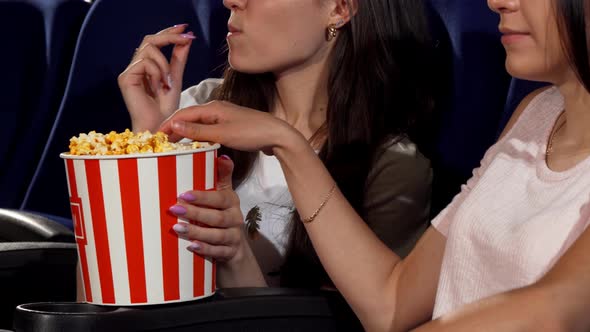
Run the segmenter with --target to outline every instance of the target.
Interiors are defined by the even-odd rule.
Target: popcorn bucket
[[[63,153],[59,156],[65,160],[71,208],[78,251],[80,270],[87,303],[103,305],[137,305],[160,304],[195,300],[213,295],[215,291],[215,264],[186,250],[190,242],[179,238],[172,228],[175,223],[184,222],[167,210],[177,202],[178,195],[189,190],[216,190],[217,167],[216,160],[219,144],[204,148],[157,153],[110,156],[80,156]]]

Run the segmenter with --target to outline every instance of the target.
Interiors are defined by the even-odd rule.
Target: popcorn
[[[123,132],[119,133],[112,131],[105,135],[94,131],[89,132],[88,134],[82,133],[77,137],[71,137],[69,147],[71,155],[119,155],[130,154],[153,153],[181,150],[189,150],[196,149],[208,146],[208,144],[199,142],[185,143],[173,143],[168,141],[168,136],[162,132],[158,132],[153,134],[148,131],[136,134],[127,129]]]

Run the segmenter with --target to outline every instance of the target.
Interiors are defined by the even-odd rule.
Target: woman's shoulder
[[[422,165],[430,167],[430,161],[419,150],[416,144],[409,138],[405,136],[387,139],[377,150],[375,162],[383,161],[384,162],[399,161],[416,165]]]
[[[191,87],[183,91],[181,94],[179,105],[179,108],[186,108],[186,107],[204,104],[210,101],[211,95],[213,91],[223,83],[223,79],[215,78],[210,78],[204,80],[197,85]]]
[[[385,176],[390,178],[403,179],[405,182],[430,184],[432,171],[431,168],[430,160],[421,153],[416,144],[407,137],[396,137],[389,139],[378,148],[369,175],[369,180]]]
[[[508,135],[517,124],[518,123],[528,119],[528,114],[532,113],[534,119],[541,119],[545,118],[539,114],[539,109],[543,110],[553,108],[554,104],[562,104],[563,99],[557,87],[553,86],[546,86],[533,91],[526,96],[519,104],[512,114],[512,115],[499,137],[501,139]]]

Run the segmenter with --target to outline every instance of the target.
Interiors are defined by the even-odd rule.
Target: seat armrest
[[[44,242],[74,242],[74,233],[66,227],[44,216],[32,213],[15,210],[5,209],[0,209],[0,242],[35,242],[39,241]]]

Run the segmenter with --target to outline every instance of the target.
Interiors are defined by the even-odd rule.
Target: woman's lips
[[[530,37],[530,33],[521,31],[514,30],[506,28],[500,28],[500,32],[502,33],[501,42],[506,45],[513,44],[523,40],[529,37]]]

